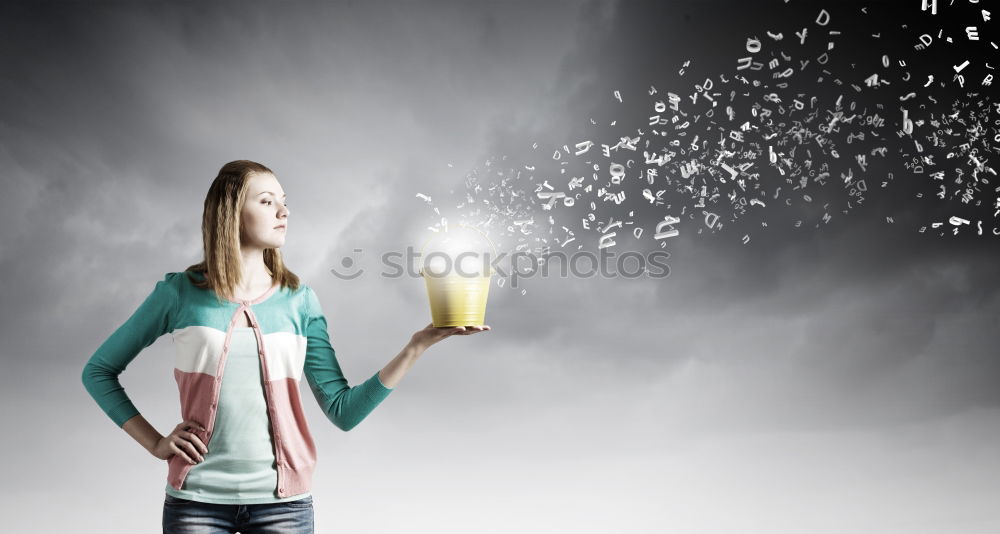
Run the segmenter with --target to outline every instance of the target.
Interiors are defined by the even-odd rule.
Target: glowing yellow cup
[[[492,273],[487,260],[493,257],[475,251],[477,241],[487,243],[496,254],[491,241],[479,230],[469,225],[459,225],[458,229],[449,229],[433,236],[425,243],[424,251],[433,240],[434,248],[422,257],[428,269],[421,268],[420,273],[426,283],[433,325],[437,327],[485,325],[485,313]],[[429,263],[426,259],[434,257]]]

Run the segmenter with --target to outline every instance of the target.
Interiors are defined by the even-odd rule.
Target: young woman
[[[317,454],[303,411],[298,388],[303,374],[329,421],[346,432],[355,426],[383,401],[425,350],[446,337],[490,330],[488,325],[434,329],[432,324],[413,334],[400,353],[379,371],[358,385],[348,386],[328,337],[327,323],[316,293],[285,266],[279,252],[287,233],[289,212],[281,185],[267,166],[241,159],[224,165],[207,193],[202,222],[204,260],[180,272],[167,273],[131,317],[100,346],[84,367],[82,378],[85,387],[109,417],[155,457],[167,461],[168,473],[162,520],[164,533],[312,533],[314,514],[310,490]],[[135,408],[117,378],[140,351],[169,331],[177,348],[174,377],[179,387],[182,421],[163,437]]]

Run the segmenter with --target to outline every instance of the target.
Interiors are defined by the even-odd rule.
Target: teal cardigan
[[[382,384],[377,372],[361,384],[351,387],[345,379],[329,340],[327,322],[315,292],[303,283],[296,291],[277,285],[253,300],[220,300],[214,291],[194,286],[191,279],[204,280],[204,274],[185,271],[167,273],[134,313],[92,355],[81,373],[84,386],[100,407],[119,427],[139,413],[117,379],[129,363],[144,349],[165,333],[171,333],[177,351],[173,373],[179,389],[182,420],[194,420],[207,430],[192,430],[206,445],[210,443],[216,415],[218,398],[231,336],[241,314],[245,314],[257,339],[262,367],[266,403],[273,430],[279,498],[309,492],[317,454],[300,401],[299,385],[303,372],[313,394],[328,419],[341,430],[350,431],[394,390]],[[168,483],[179,491],[192,465],[177,454],[168,459]]]

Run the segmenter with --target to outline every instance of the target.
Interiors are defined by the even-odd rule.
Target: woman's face
[[[249,247],[260,248],[279,248],[284,244],[287,228],[287,218],[290,213],[285,204],[285,194],[278,181],[274,175],[269,173],[254,173],[249,178],[249,185],[245,202],[242,208],[241,221],[241,246],[245,248]]]

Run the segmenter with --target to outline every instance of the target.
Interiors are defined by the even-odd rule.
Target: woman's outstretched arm
[[[427,348],[441,340],[452,335],[469,335],[491,329],[488,325],[461,327],[445,327],[435,328],[432,323],[412,335],[411,339],[398,355],[385,366],[379,373],[379,380],[388,387],[394,388]]]
[[[327,322],[317,297],[310,287],[308,291],[308,317],[306,329],[307,343],[304,373],[317,401],[329,420],[336,426],[345,431],[351,430],[373,411],[392,391],[413,364],[428,347],[450,335],[466,335],[488,330],[489,326],[438,328],[429,325],[412,336],[409,342],[391,362],[360,384],[351,387],[343,374],[334,350],[330,343]]]

